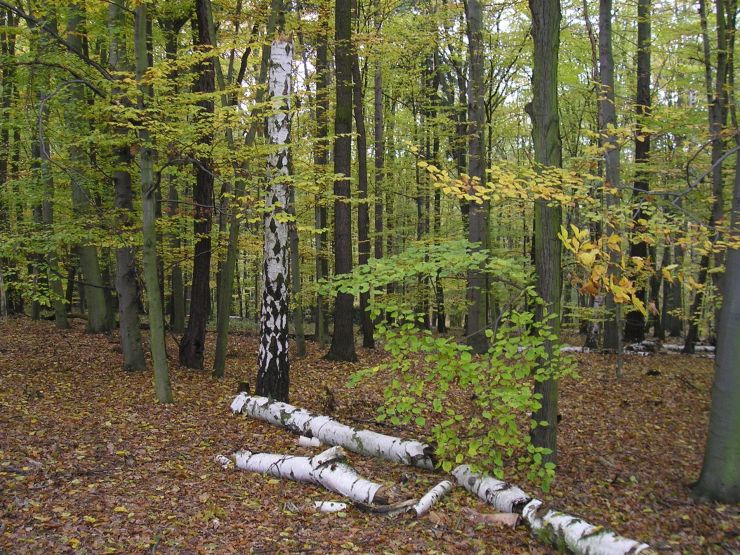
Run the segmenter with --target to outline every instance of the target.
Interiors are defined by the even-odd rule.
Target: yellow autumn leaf
[[[130,511],[124,506],[118,506],[114,508],[114,512],[121,513],[127,513]]]

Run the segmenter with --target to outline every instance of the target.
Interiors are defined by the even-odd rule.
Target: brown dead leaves
[[[239,381],[254,380],[257,342],[252,336],[232,334],[225,381],[213,381],[208,372],[198,373],[176,367],[176,344],[169,345],[175,406],[155,404],[150,374],[124,374],[115,339],[84,334],[83,323],[75,320],[73,330],[57,331],[51,323],[17,319],[0,323],[0,551],[12,553],[285,553],[289,552],[492,553],[549,553],[522,525],[513,528],[496,526],[499,517],[459,487],[423,519],[388,519],[351,508],[339,513],[292,512],[286,508],[327,500],[326,491],[303,484],[276,480],[244,472],[224,472],[212,456],[243,449],[311,455],[312,450],[297,447],[291,434],[258,421],[230,416],[228,406]],[[686,486],[699,475],[712,373],[710,360],[668,355],[628,358],[624,381],[611,381],[613,361],[598,355],[580,355],[581,378],[563,384],[559,475],[549,499],[555,506],[673,552],[720,552],[739,548],[737,508],[693,504]],[[347,390],[345,384],[350,372],[378,363],[379,353],[361,350],[358,365],[325,362],[317,345],[310,343],[306,359],[292,359],[292,403],[320,412],[326,402],[325,389],[332,391],[336,418],[369,428],[383,393],[378,381]],[[351,461],[360,474],[398,490],[404,498],[419,497],[438,481],[440,476],[352,455]],[[424,430],[379,428],[395,434],[420,437]],[[206,367],[210,365],[213,338],[209,336]],[[697,389],[685,386],[688,379]]]

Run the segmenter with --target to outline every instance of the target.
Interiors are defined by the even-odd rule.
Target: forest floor
[[[231,337],[226,380],[214,381],[209,374],[177,367],[175,340],[169,344],[175,405],[156,404],[150,373],[123,373],[117,337],[86,335],[81,320],[74,320],[72,330],[57,331],[51,323],[20,318],[0,322],[0,553],[354,553],[551,553],[550,549],[528,535],[526,527],[497,528],[468,521],[462,509],[490,510],[459,487],[427,518],[391,520],[352,509],[336,514],[293,514],[285,504],[339,498],[316,487],[244,472],[222,470],[212,458],[243,448],[258,451],[308,454],[288,432],[255,420],[232,416],[228,407],[239,381],[254,381],[257,341],[253,335],[235,334]],[[707,425],[712,369],[711,359],[668,354],[627,357],[623,380],[613,380],[614,357],[593,354],[577,355],[579,375],[562,383],[558,476],[546,499],[558,508],[647,543],[665,553],[740,553],[740,508],[693,502],[688,487],[698,478]],[[366,428],[383,394],[371,383],[347,390],[347,377],[355,370],[375,364],[380,352],[359,349],[358,364],[324,362],[319,346],[309,342],[307,358],[291,360],[291,402],[321,413],[335,404],[334,417]],[[364,477],[402,488],[410,497],[420,495],[440,479],[439,475],[349,454],[351,462]],[[210,369],[213,338],[210,333],[206,366]]]

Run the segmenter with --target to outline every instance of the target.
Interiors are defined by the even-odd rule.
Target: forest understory
[[[493,510],[458,487],[424,518],[387,518],[353,509],[334,514],[291,512],[311,500],[344,500],[316,487],[245,472],[222,470],[213,457],[240,449],[310,455],[315,451],[296,446],[295,435],[254,419],[232,416],[228,408],[240,381],[255,381],[257,338],[249,333],[231,333],[225,380],[215,381],[210,375],[177,366],[177,346],[172,337],[167,340],[175,404],[157,404],[151,384],[151,373],[123,373],[118,337],[84,334],[84,321],[74,320],[71,330],[56,330],[53,323],[14,317],[0,323],[0,554],[10,553],[552,553],[521,525],[513,529],[474,522],[468,516]],[[589,353],[576,355],[579,377],[562,383],[559,465],[551,492],[543,494],[514,475],[506,477],[558,508],[646,543],[664,553],[737,553],[740,549],[740,511],[737,506],[695,503],[688,488],[699,476],[707,427],[713,360],[676,354],[626,357],[623,380],[613,380],[615,360],[610,356]],[[359,427],[373,427],[375,412],[384,397],[380,376],[349,390],[346,381],[353,372],[376,364],[383,351],[359,349],[357,364],[323,361],[324,349],[309,341],[307,357],[291,359],[291,403]],[[349,460],[362,476],[393,487],[404,498],[419,497],[440,480],[442,475],[350,454]],[[423,439],[424,429],[377,427],[380,432]],[[211,366],[214,335],[209,332],[205,367]]]

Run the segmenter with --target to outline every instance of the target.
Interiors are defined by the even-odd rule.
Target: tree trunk
[[[367,136],[365,123],[364,104],[362,85],[362,77],[359,65],[359,57],[356,50],[353,55],[353,101],[354,117],[357,135],[358,171],[358,261],[360,265],[367,264],[370,258],[371,243],[369,237],[370,226],[369,217],[369,205],[367,199],[368,189],[367,150]],[[363,338],[363,348],[374,348],[373,325],[368,309],[369,292],[360,293],[360,303],[359,307],[361,327]]]
[[[105,299],[103,283],[97,250],[94,245],[80,245],[78,250],[88,312],[87,331],[91,333],[100,333],[110,331]],[[72,144],[69,148],[70,162],[74,169],[70,173],[73,208],[78,217],[96,218],[91,212],[92,206],[91,199],[82,182],[83,169],[87,165],[83,151],[78,145]],[[84,18],[82,5],[74,3],[70,7],[67,26],[68,43],[78,51],[82,51],[82,37],[84,33]],[[84,133],[79,127],[79,119],[74,116],[75,109],[71,107],[66,113],[66,123],[71,129],[75,129],[81,137]],[[69,87],[74,105],[84,103],[83,84],[76,84]]]
[[[601,88],[598,99],[599,111],[599,127],[603,136],[601,140],[601,145],[605,150],[604,154],[606,211],[608,212],[618,201],[612,190],[620,190],[619,146],[614,132],[610,130],[617,126],[616,116],[614,81],[614,63],[612,47],[612,0],[600,0],[599,9],[599,70],[601,81]],[[622,343],[621,328],[618,322],[619,318],[619,311],[612,294],[607,292],[606,299],[607,316],[604,325],[604,348],[620,352]],[[605,228],[605,234],[610,235],[619,231],[608,225]],[[617,262],[618,254],[612,253],[612,262]]]
[[[155,389],[157,400],[162,403],[172,403],[173,399],[169,376],[165,339],[164,321],[157,268],[157,243],[155,182],[153,169],[155,153],[150,145],[149,130],[142,126],[139,130],[139,138],[141,145],[139,152],[139,159],[142,193],[143,221],[143,262],[144,280],[147,291],[150,334],[150,347],[154,372]],[[141,83],[143,75],[149,68],[148,51],[146,43],[147,5],[142,3],[135,8],[135,33],[136,77],[140,87],[139,108],[144,110],[146,101],[151,94],[147,86]]]
[[[651,66],[651,0],[638,0],[637,73],[636,107],[637,119],[635,141],[635,163],[637,168],[633,191],[633,203],[645,201],[645,196],[650,189],[648,175],[645,170],[649,162],[650,146],[650,134],[643,129],[643,120],[650,116],[651,98],[650,86]],[[627,312],[625,319],[624,340],[630,342],[639,342],[645,340],[645,317],[642,312],[632,309]],[[643,240],[632,240],[630,247],[630,256],[640,258],[647,262],[648,256],[648,244]],[[634,211],[633,224],[633,233],[644,232],[645,226],[639,221],[647,217],[645,213],[639,205]],[[638,286],[636,295],[645,305],[646,295],[644,286]]]
[[[317,76],[316,93],[316,108],[317,132],[314,155],[316,181],[319,190],[323,191],[328,161],[328,149],[327,140],[328,132],[329,86],[330,80],[328,62],[328,14],[324,12],[320,18],[321,26],[319,30],[316,59],[316,72]],[[317,195],[315,214],[317,232],[315,237],[316,259],[315,263],[316,283],[328,277],[328,218],[327,209],[323,201],[323,192]],[[326,300],[323,295],[318,294],[316,312],[316,334],[321,347],[326,346],[328,334],[328,324]]]
[[[486,181],[484,148],[485,142],[485,127],[483,57],[482,13],[480,0],[465,0],[466,25],[470,63],[470,73],[468,95],[468,174],[471,180],[470,193],[475,194],[472,188],[475,184],[484,185]],[[487,286],[487,279],[482,268],[468,271],[467,282],[467,298],[468,304],[466,340],[476,354],[488,351],[488,339],[486,335],[487,312],[486,308]],[[488,208],[487,203],[470,202],[468,219],[469,223],[468,240],[478,249],[486,249],[488,241]]]
[[[722,167],[722,158],[724,151],[724,142],[722,132],[727,116],[725,91],[727,74],[728,60],[726,25],[723,0],[716,0],[717,42],[717,62],[713,80],[707,17],[705,0],[699,0],[699,7],[705,70],[705,83],[708,106],[709,129],[711,140],[712,184],[712,208],[707,227],[712,231],[711,242],[716,243],[721,237],[715,226],[724,218],[724,201]],[[703,290],[699,289],[696,293],[689,317],[689,328],[684,345],[684,352],[690,354],[694,352],[694,345],[698,339],[699,313],[704,299]],[[704,286],[709,275],[709,270],[712,259],[708,253],[701,257],[698,283]],[[714,257],[715,268],[721,266],[721,254],[717,253]],[[718,284],[718,273],[713,273],[712,278],[715,288]]]
[[[720,313],[709,429],[700,479],[694,488],[694,493],[699,497],[730,504],[740,503],[740,458],[738,454],[738,439],[740,435],[740,374],[737,369],[740,358],[740,248],[728,248],[726,255],[726,269],[722,281],[723,298]],[[740,238],[740,150],[736,155],[729,244],[737,243]],[[736,131],[735,138],[736,146],[740,147],[740,134],[737,130],[736,100],[734,96],[734,57],[729,62],[733,121]],[[734,36],[736,20],[734,13],[728,19],[728,28]],[[728,44],[734,46],[734,37]]]
[[[343,274],[352,272],[352,234],[350,196],[352,112],[352,75],[351,0],[336,0],[335,19],[335,60],[336,82],[335,136],[334,153],[334,173],[342,176],[334,181],[334,226],[335,274]],[[335,300],[334,329],[330,349],[326,356],[328,360],[356,361],[353,321],[353,295],[346,293],[338,293]]]
[[[538,168],[542,170],[561,166],[561,142],[560,137],[557,88],[558,76],[559,28],[561,17],[559,0],[530,0],[530,9],[532,13],[532,32],[534,44],[534,61],[532,81],[533,99],[531,107],[532,129],[535,157]],[[546,200],[536,200],[534,210],[534,260],[536,275],[536,291],[544,303],[536,305],[535,320],[542,323],[549,322],[549,330],[558,338],[560,331],[560,311],[562,278],[561,261],[561,244],[558,234],[561,226],[562,216],[560,205],[550,206]],[[539,425],[532,430],[532,442],[537,447],[549,449],[542,460],[553,462],[557,460],[557,444],[558,380],[549,379],[545,381],[535,381],[535,394],[542,395],[541,408],[532,415],[536,422],[547,422],[546,426]],[[545,340],[543,365],[552,364],[558,357],[552,340]]]
[[[304,311],[301,299],[301,281],[300,264],[299,237],[297,225],[297,220],[294,220],[289,226],[291,294],[294,298],[295,306],[292,313],[294,331],[296,338],[297,355],[300,359],[306,355],[306,348],[304,326]],[[289,193],[289,210],[293,218],[297,218],[295,204],[295,189],[291,187]]]
[[[272,44],[270,55],[268,91],[272,104],[272,110],[268,117],[268,136],[270,145],[275,145],[267,159],[268,178],[270,182],[266,197],[266,213],[264,223],[264,251],[263,288],[260,327],[260,342],[256,391],[260,395],[283,401],[288,401],[289,390],[288,323],[289,305],[287,281],[288,277],[288,224],[279,214],[289,208],[289,195],[288,191],[290,126],[291,122],[292,66],[293,47],[292,40],[280,31]]]
[[[193,194],[194,211],[195,215],[194,230],[195,243],[189,319],[187,328],[180,343],[179,352],[180,363],[188,368],[203,369],[206,327],[210,310],[210,293],[211,232],[213,212],[213,189],[214,177],[211,169],[212,164],[209,156],[201,152],[195,165],[196,173],[196,182]],[[199,124],[207,129],[197,140],[203,150],[211,148],[213,136],[210,128],[213,124],[214,102],[211,95],[215,92],[214,59],[209,57],[200,64],[196,89],[203,97],[197,103],[200,109],[197,119]],[[213,44],[208,22],[208,0],[195,0],[198,33],[197,46],[204,51],[210,49]]]
[[[119,322],[119,330],[125,370],[136,371],[147,369],[142,345],[139,321],[139,294],[134,250],[132,246],[122,246],[116,249],[116,288],[118,296]],[[115,148],[118,166],[113,173],[113,179],[115,191],[115,204],[117,211],[117,229],[120,234],[124,228],[131,229],[134,224],[133,194],[130,174],[128,168],[132,165],[132,160],[127,128],[115,123],[113,131],[119,136],[119,143]],[[126,59],[125,24],[122,7],[117,4],[109,4],[108,25],[111,40],[108,64],[113,72],[120,72],[131,68]],[[122,101],[121,90],[116,86],[111,93],[118,101]]]

